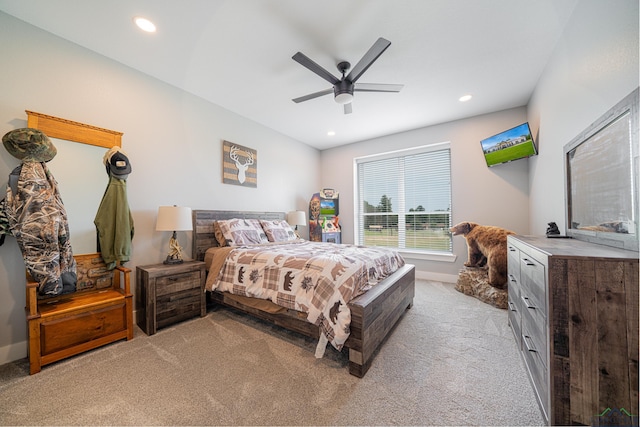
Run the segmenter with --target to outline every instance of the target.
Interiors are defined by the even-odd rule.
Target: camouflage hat
[[[31,128],[21,128],[9,132],[3,136],[2,140],[5,147],[10,154],[23,161],[47,162],[54,158],[57,152],[55,147],[47,136],[42,131]]]

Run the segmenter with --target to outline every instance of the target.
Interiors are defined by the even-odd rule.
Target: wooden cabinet
[[[608,408],[638,416],[638,295],[639,276],[638,253],[571,239],[522,236],[508,236],[509,309],[508,317],[545,420],[552,425],[595,425]]]
[[[204,286],[206,278],[205,263],[198,261],[169,265],[161,264],[137,267],[136,274],[137,291],[136,296],[136,304],[137,324],[148,335],[154,335],[158,329],[189,318],[206,315],[206,296],[204,290]]]
[[[134,338],[132,296],[130,289],[130,269],[118,265],[113,271],[108,269],[99,252],[94,254],[75,255],[77,276],[77,292],[54,297],[39,298],[37,292],[38,285],[27,272],[26,310],[28,324],[30,375],[40,372],[43,366],[122,339],[130,340]]]

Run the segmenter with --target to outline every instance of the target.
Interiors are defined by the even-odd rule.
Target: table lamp
[[[169,249],[167,257],[163,264],[179,264],[183,262],[183,250],[177,240],[176,231],[188,231],[192,230],[191,208],[187,207],[173,206],[159,206],[156,226],[156,231],[172,231],[173,233],[169,243]]]
[[[306,216],[304,211],[292,211],[287,214],[287,221],[291,226],[295,226],[295,232],[297,237],[300,238],[298,231],[298,225],[302,226],[306,226]]]

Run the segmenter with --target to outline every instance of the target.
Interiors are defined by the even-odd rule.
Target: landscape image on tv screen
[[[536,148],[534,143],[528,123],[527,122],[481,141],[482,148],[486,162],[489,167],[499,164],[504,163],[523,158],[526,158],[537,154]]]

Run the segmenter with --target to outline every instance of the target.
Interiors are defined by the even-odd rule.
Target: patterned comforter
[[[404,259],[395,251],[384,248],[304,241],[299,240],[285,243],[247,246],[230,249],[226,258],[213,282],[208,277],[208,282],[212,282],[208,289],[229,292],[233,294],[269,300],[282,307],[307,313],[307,321],[319,326],[322,335],[339,351],[349,336],[351,315],[347,302],[361,294],[405,264]],[[209,275],[216,274],[215,270],[210,270]]]

